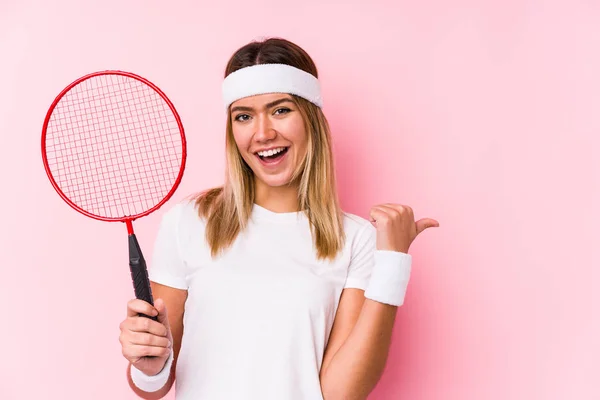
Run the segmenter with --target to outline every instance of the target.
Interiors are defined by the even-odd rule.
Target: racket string
[[[138,214],[152,207],[164,198],[177,180],[183,157],[182,135],[175,115],[164,99],[149,86],[135,79],[118,75],[105,75],[83,81],[65,94],[56,106],[48,125],[46,136],[46,149],[49,167],[58,186],[73,203],[91,213],[103,217],[116,218]]]

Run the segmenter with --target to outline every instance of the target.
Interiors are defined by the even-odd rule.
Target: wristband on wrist
[[[406,292],[410,277],[412,262],[412,256],[406,253],[384,250],[376,250],[374,256],[375,261],[368,286],[365,291],[365,297],[381,303],[397,306],[403,305]]]
[[[147,375],[133,366],[130,367],[132,380],[136,387],[146,392],[155,392],[161,389],[167,382],[170,375],[171,367],[173,360],[173,352],[172,350],[162,370],[158,374],[151,376]]]

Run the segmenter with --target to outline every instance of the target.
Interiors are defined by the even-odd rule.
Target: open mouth
[[[274,163],[280,160],[288,151],[288,147],[278,147],[280,148],[273,149],[266,151],[261,151],[256,153],[260,160],[265,163]]]

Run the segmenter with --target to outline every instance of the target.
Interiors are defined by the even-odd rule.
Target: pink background
[[[89,220],[70,209],[52,189],[43,170],[39,144],[43,118],[55,95],[76,77],[101,69],[124,69],[143,75],[165,90],[179,110],[188,133],[189,157],[185,178],[172,201],[221,182],[224,164],[224,116],[221,109],[220,86],[225,63],[235,49],[258,36],[284,36],[304,47],[316,60],[322,79],[327,114],[333,129],[343,205],[347,210],[366,217],[370,206],[383,201],[412,205],[418,217],[434,217],[442,227],[426,231],[410,248],[416,262],[406,304],[399,311],[389,365],[371,399],[452,400],[560,399],[599,400],[600,319],[598,234],[600,193],[600,4],[592,1],[317,1],[279,2],[257,0],[216,2],[136,0],[81,1],[3,0],[0,5],[0,156],[3,192],[0,267],[1,340],[0,399],[137,399],[127,386],[118,335],[127,300],[134,296],[127,267],[126,226]],[[157,226],[164,209],[134,224],[148,259]]]

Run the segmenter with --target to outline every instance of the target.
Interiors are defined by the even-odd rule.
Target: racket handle
[[[147,269],[145,260],[135,234],[129,234],[129,264],[136,298],[143,300],[153,305],[154,305]],[[140,316],[149,318],[157,321],[157,317],[153,316],[148,316],[144,314],[140,314]]]

